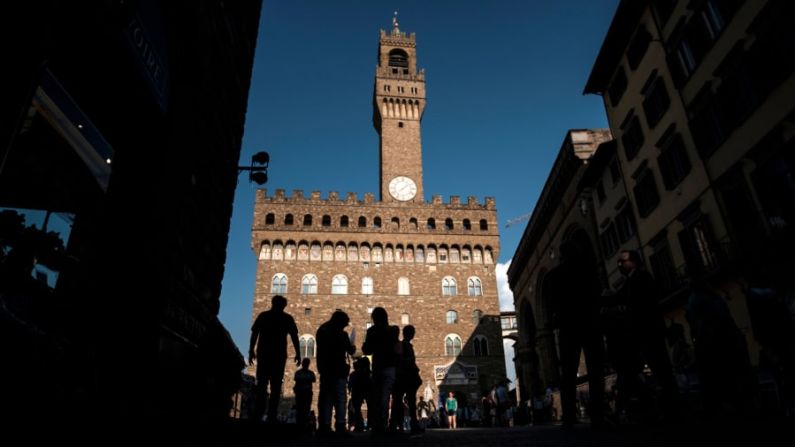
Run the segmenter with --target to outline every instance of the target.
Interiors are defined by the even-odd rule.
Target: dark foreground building
[[[21,2],[13,14],[4,14],[4,57],[4,81],[0,87],[0,209],[13,209],[2,214],[0,300],[2,371],[0,390],[4,425],[21,427],[29,422],[69,426],[79,432],[84,425],[134,427],[128,435],[145,434],[150,428],[181,427],[184,422],[207,428],[227,417],[233,392],[238,388],[243,360],[217,316],[247,99],[261,6],[260,2],[142,1]],[[39,229],[59,231],[63,246]],[[36,230],[30,228],[36,215],[44,215]],[[24,224],[13,217],[24,213]]]

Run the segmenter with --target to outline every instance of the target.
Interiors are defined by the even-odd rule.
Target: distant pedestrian
[[[454,392],[449,392],[444,406],[447,416],[449,429],[457,429],[457,424],[456,420],[458,408],[458,401],[454,396]]]
[[[301,430],[308,429],[309,417],[313,395],[313,385],[316,381],[315,373],[309,369],[311,361],[308,357],[302,360],[302,367],[294,374],[294,392],[296,400],[296,423]]]
[[[362,404],[367,402],[368,408],[372,408],[370,402],[370,395],[372,387],[372,381],[370,369],[370,362],[368,358],[364,356],[354,362],[353,371],[349,376],[348,385],[350,391],[351,397],[352,416],[348,423],[353,425],[355,431],[360,432],[364,431],[364,421],[362,413]]]
[[[270,423],[277,422],[278,407],[282,389],[282,385],[287,356],[287,335],[291,338],[295,351],[295,362],[297,366],[301,363],[299,343],[296,324],[292,316],[284,312],[288,302],[283,296],[275,295],[272,299],[271,309],[263,312],[258,315],[252,327],[249,351],[249,363],[253,364],[257,358],[255,394],[256,395],[255,412],[257,420],[261,419],[264,412],[265,402],[268,401],[267,410],[267,416]],[[268,399],[268,383],[270,387],[270,399]]]

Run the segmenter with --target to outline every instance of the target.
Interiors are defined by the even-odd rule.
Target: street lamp
[[[243,171],[249,171],[249,181],[261,185],[267,182],[268,178],[267,172],[269,163],[269,154],[263,151],[254,154],[252,157],[250,166],[238,166],[239,173]]]

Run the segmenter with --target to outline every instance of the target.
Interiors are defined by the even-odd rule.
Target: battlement
[[[393,29],[390,33],[382,29],[380,31],[380,41],[382,45],[388,45],[405,46],[416,47],[416,33],[408,33]]]
[[[284,204],[316,204],[345,206],[350,205],[376,205],[386,203],[377,201],[373,192],[366,192],[360,200],[355,192],[347,192],[343,200],[340,195],[337,191],[330,191],[324,199],[319,191],[312,191],[307,198],[302,189],[294,189],[291,195],[287,196],[284,189],[276,189],[272,196],[268,196],[267,189],[257,189],[257,203]],[[408,202],[404,204],[396,204],[390,201],[389,206],[408,206],[413,207],[442,206],[448,209],[472,209],[493,210],[497,207],[494,197],[485,197],[482,203],[474,196],[468,196],[466,202],[462,203],[460,196],[454,195],[449,197],[448,201],[444,203],[442,195],[433,195],[430,202],[419,203],[415,202]]]

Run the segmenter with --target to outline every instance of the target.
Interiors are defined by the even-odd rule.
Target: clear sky
[[[329,191],[379,194],[378,136],[372,125],[372,94],[380,28],[390,30],[393,12],[397,10],[401,32],[416,32],[418,66],[426,69],[427,104],[422,121],[422,135],[425,200],[439,193],[446,200],[452,195],[496,198],[501,237],[498,272],[504,274],[521,237],[526,220],[505,229],[506,221],[532,211],[568,128],[607,128],[601,97],[581,94],[619,0],[398,0],[388,1],[265,0],[263,5],[240,164],[248,164],[253,153],[264,150],[271,156],[268,191],[302,189],[306,195],[317,189],[325,198]],[[241,174],[235,197],[219,316],[244,355],[248,352],[257,259],[250,246],[255,186]],[[512,309],[512,298],[503,278],[500,287],[502,309]]]

